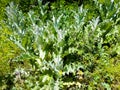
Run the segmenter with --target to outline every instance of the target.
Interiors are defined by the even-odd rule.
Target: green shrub
[[[30,10],[26,15],[17,7],[12,3],[6,9],[7,19],[6,23],[11,33],[10,34],[6,34],[9,39],[22,51],[11,59],[13,63],[20,62],[26,65],[25,66],[21,65],[16,66],[16,67],[7,78],[12,80],[12,86],[9,85],[4,88],[15,89],[28,89],[53,90],[79,90],[79,89],[83,90],[88,89],[88,90],[95,89],[118,89],[120,84],[120,64],[119,60],[120,54],[120,37],[120,29],[119,31],[120,26],[119,24],[120,20],[119,15],[120,5],[119,1],[117,4],[115,1],[107,2],[102,2],[102,0],[98,1],[94,0],[93,3],[88,4],[83,4],[82,6],[75,8],[70,8],[73,6],[67,7],[62,7],[58,9],[54,9],[48,13],[47,10],[47,5],[42,5],[40,0],[39,0],[39,4],[38,8],[34,11],[35,10]],[[94,8],[90,7],[91,4],[95,7]]]

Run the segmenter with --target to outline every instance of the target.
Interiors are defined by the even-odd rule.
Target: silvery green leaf
[[[18,42],[20,41],[15,41],[15,44],[21,49],[26,52],[25,48],[23,47],[21,43]]]
[[[45,52],[42,50],[40,44],[38,48],[39,52],[39,57],[43,60],[45,56]]]
[[[19,33],[20,35],[22,32],[22,31],[19,26],[15,23],[14,24],[18,30],[17,30]]]
[[[59,86],[59,82],[58,79],[55,83],[54,90],[59,90],[60,89]]]
[[[113,1],[115,0],[111,0],[111,3],[115,2]]]
[[[32,20],[32,15],[35,13],[31,11],[28,13],[28,15],[33,25],[34,27],[35,25],[33,18]]]
[[[43,78],[42,82],[44,83],[45,82],[49,79],[49,76],[48,75],[44,75]]]
[[[62,18],[63,14],[61,14],[57,19],[57,25],[59,23],[61,18]]]
[[[99,15],[96,19],[92,19],[92,21],[90,21],[90,23],[92,27],[91,26],[92,30],[95,30],[98,24],[99,20]]]
[[[52,18],[54,25],[56,22],[56,20],[54,14]]]

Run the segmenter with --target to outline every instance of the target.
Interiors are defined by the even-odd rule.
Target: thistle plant
[[[31,10],[27,13],[23,13],[18,7],[12,3],[6,9],[7,20],[5,22],[11,33],[10,34],[6,34],[9,40],[13,42],[20,50],[21,53],[17,54],[12,60],[13,64],[17,63],[17,65],[13,71],[10,74],[13,80],[13,86],[9,89],[29,89],[38,90],[36,89],[45,90],[63,90],[61,89],[68,90],[79,90],[79,89],[83,90],[87,88],[88,90],[95,89],[110,89],[119,88],[119,82],[120,84],[119,75],[119,66],[120,68],[119,61],[120,50],[119,41],[120,32],[119,29],[120,28],[119,21],[120,21],[119,14],[120,7],[119,6],[120,3],[116,3],[115,1],[108,2],[104,2],[93,0],[94,8],[87,8],[88,6],[82,5],[79,7],[70,9],[70,8],[65,10],[63,6],[58,11],[54,9],[48,12],[47,9],[47,4],[43,6],[41,0],[38,0],[39,4],[35,10]],[[23,84],[17,82],[15,74],[19,72],[19,77]],[[24,70],[24,74],[20,73]],[[114,84],[117,82],[118,86]],[[111,67],[115,67],[112,70]],[[23,64],[21,66],[20,62]],[[94,10],[94,12],[91,11]]]

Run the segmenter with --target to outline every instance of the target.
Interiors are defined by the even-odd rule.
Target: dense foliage
[[[104,0],[90,0],[82,2],[82,5],[79,6],[76,2],[74,3],[68,3],[68,1],[62,0],[59,2],[52,2],[49,7],[49,3],[43,4],[42,0],[38,0],[37,5],[32,8],[26,8],[26,5],[22,7],[19,6],[23,4],[10,3],[10,5],[6,7],[6,19],[1,20],[0,35],[1,40],[0,45],[0,60],[2,68],[0,70],[3,73],[0,73],[0,87],[3,90],[64,90],[97,90],[95,89],[102,90],[106,89],[109,90],[116,90],[120,88],[120,59],[119,61],[120,55],[120,2],[116,0],[110,0],[112,1]],[[27,4],[29,7],[30,3]],[[80,2],[81,0],[77,0]]]

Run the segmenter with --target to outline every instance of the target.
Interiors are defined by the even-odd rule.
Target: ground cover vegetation
[[[43,0],[45,1],[39,0],[16,0],[16,3],[12,0],[1,0],[2,3],[0,5],[2,7],[0,11],[2,13],[0,16],[0,78],[0,89],[5,90],[97,90],[120,90],[120,4],[119,0],[72,0]]]

